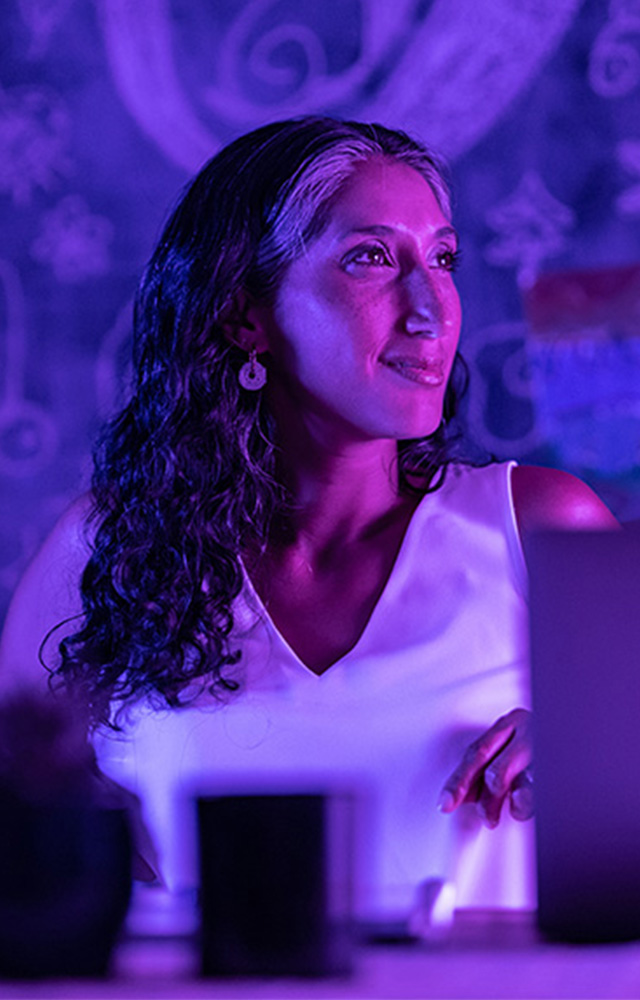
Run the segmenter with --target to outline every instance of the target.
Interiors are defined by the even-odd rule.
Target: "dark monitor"
[[[530,556],[531,648],[532,663],[539,925],[546,936],[567,941],[610,941],[640,938],[640,531],[623,530],[610,532],[559,532],[538,534],[531,542]]]

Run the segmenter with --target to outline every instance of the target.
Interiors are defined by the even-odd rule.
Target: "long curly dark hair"
[[[273,516],[287,510],[287,493],[276,474],[277,431],[261,393],[241,390],[236,374],[247,358],[224,334],[223,324],[242,293],[257,301],[270,301],[288,264],[327,226],[333,200],[358,163],[381,154],[412,166],[427,179],[446,217],[450,217],[449,193],[442,166],[428,150],[405,134],[377,125],[309,117],[270,124],[239,138],[210,160],[186,189],[170,217],[141,280],[134,310],[134,383],[131,401],[104,429],[95,450],[92,519],[95,529],[92,553],[81,580],[84,617],[80,629],[60,643],[61,662],[53,678],[85,691],[96,724],[110,723],[112,702],[124,704],[147,695],[168,706],[179,706],[204,686],[220,696],[236,686],[231,667],[240,656],[233,647],[234,603],[243,586],[241,552],[265,546]],[[443,423],[429,438],[398,443],[400,488],[430,490],[440,485],[448,463],[457,458],[452,423],[467,373],[458,355],[445,397]]]

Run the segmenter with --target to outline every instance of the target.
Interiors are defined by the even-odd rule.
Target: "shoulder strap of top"
[[[465,465],[451,466],[441,490],[432,496],[441,495],[441,504],[449,510],[454,510],[462,516],[471,518],[503,533],[507,544],[516,587],[521,594],[526,597],[528,589],[527,571],[514,503],[511,479],[511,471],[518,463],[512,460],[477,467]]]

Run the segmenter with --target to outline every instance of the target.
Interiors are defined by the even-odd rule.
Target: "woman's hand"
[[[528,820],[533,814],[533,786],[531,774],[532,749],[531,740],[531,714],[527,710],[518,708],[499,718],[496,723],[467,748],[459,765],[445,783],[439,801],[439,807],[443,813],[451,813],[464,802],[476,802],[478,811],[487,827],[494,828],[498,824],[504,801],[508,798],[511,815],[518,820]]]

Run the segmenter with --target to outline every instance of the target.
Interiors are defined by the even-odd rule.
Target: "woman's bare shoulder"
[[[512,468],[511,479],[515,511],[521,533],[544,529],[607,529],[617,527],[618,523],[609,509],[593,490],[580,479],[566,472],[551,468],[523,465]]]
[[[91,529],[88,519],[91,507],[91,496],[86,494],[73,502],[63,513],[27,567],[15,591],[8,611],[0,645],[0,689],[17,680],[39,679],[45,673],[39,659],[40,646],[50,631],[66,621],[78,621],[82,611],[80,591],[81,576],[91,553]]]
[[[45,541],[43,548],[58,546],[72,558],[79,556],[83,557],[85,562],[91,551],[91,545],[94,531],[90,517],[93,505],[93,499],[91,493],[87,492],[74,500],[67,506],[55,524],[51,532]]]

